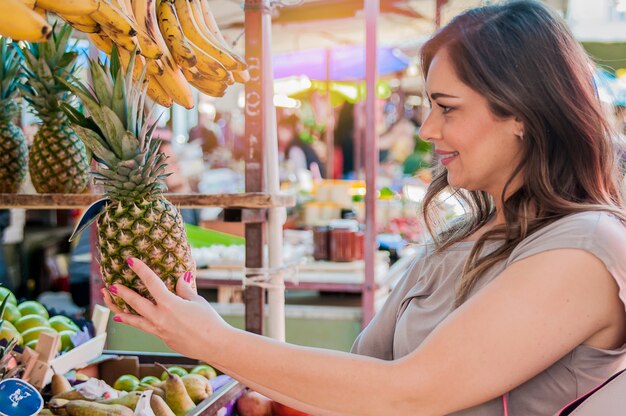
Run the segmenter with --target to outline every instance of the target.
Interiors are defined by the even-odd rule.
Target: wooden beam
[[[231,194],[167,194],[163,195],[171,202],[180,207],[212,207],[245,208],[256,209],[274,207],[287,207],[295,205],[295,197],[290,195],[274,195],[258,192],[251,193]],[[87,207],[104,196],[100,194],[0,194],[0,208],[9,208],[42,209],[66,209]]]

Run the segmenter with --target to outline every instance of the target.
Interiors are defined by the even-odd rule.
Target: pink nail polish
[[[110,285],[108,289],[111,293],[116,294],[117,294],[118,290],[114,285]]]
[[[128,257],[130,258],[126,258],[128,259],[126,260],[128,265],[131,267],[133,266],[133,262],[132,258]]]
[[[113,321],[121,323],[122,321],[121,317],[117,315],[116,315],[113,317]]]
[[[187,271],[187,273],[186,271],[183,278],[186,283],[190,283],[191,279],[191,272]]]

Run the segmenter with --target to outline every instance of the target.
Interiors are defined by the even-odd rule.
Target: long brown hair
[[[563,20],[551,10],[535,1],[515,1],[472,9],[456,17],[423,45],[421,52],[422,69],[425,77],[436,53],[444,48],[448,51],[457,75],[464,83],[487,99],[492,113],[500,117],[515,117],[524,123],[522,159],[509,179],[501,195],[494,195],[502,200],[505,224],[494,227],[480,237],[469,254],[457,292],[456,306],[462,304],[485,271],[509,256],[517,244],[532,233],[569,214],[593,210],[611,211],[625,221],[612,142],[612,131],[598,99],[593,79],[593,64],[582,48],[575,40]],[[464,201],[468,214],[442,231],[434,232],[436,206],[441,193],[448,189],[447,172],[443,169],[435,176],[424,199],[423,212],[428,229],[434,237],[438,252],[468,237],[487,222],[495,210],[492,197],[484,192],[455,190],[454,194]],[[494,240],[502,241],[490,255],[480,256],[485,243]],[[505,198],[512,179],[521,174],[523,185]]]

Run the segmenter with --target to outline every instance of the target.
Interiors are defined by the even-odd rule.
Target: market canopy
[[[276,79],[292,76],[306,76],[312,80],[326,80],[339,81],[360,80],[365,78],[365,47],[360,45],[343,46],[330,49],[319,49],[305,50],[273,55],[274,77]],[[410,62],[409,58],[396,48],[382,47],[378,49],[378,68],[379,76],[405,70]]]

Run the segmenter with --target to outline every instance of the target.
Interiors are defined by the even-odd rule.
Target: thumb
[[[195,300],[198,296],[196,290],[192,287],[191,282],[193,279],[191,272],[185,272],[182,278],[178,279],[176,287],[176,291],[177,295],[184,299],[189,300]]]

